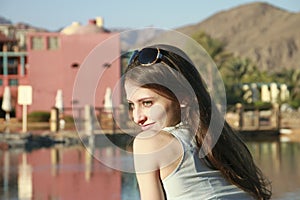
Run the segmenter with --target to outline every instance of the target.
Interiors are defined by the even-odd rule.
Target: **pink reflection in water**
[[[88,200],[90,199],[121,200],[121,172],[109,168],[103,165],[92,157],[83,147],[75,147],[67,148],[57,148],[36,150],[30,153],[19,153],[17,155],[7,155],[10,154],[16,154],[8,151],[3,154],[1,152],[1,161],[3,174],[8,173],[7,180],[2,181],[10,187],[17,185],[18,199],[59,199],[64,200],[75,199],[83,199]],[[10,197],[15,196],[4,189],[4,197]],[[119,154],[116,149],[114,152],[110,152],[107,156],[118,156]],[[106,156],[104,148],[102,155]],[[11,175],[17,173],[17,176]]]

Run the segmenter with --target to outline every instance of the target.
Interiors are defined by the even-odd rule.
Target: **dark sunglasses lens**
[[[157,49],[149,48],[144,48],[146,49],[142,49],[139,53],[138,57],[138,61],[142,64],[151,64],[156,61],[158,55],[158,51]]]

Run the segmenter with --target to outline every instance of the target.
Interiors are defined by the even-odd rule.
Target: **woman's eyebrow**
[[[149,97],[145,97],[138,99],[138,102],[141,102],[147,100],[153,100],[155,98],[151,96]]]
[[[151,96],[146,96],[148,97],[143,97],[139,99],[137,99],[137,102],[141,102],[147,100],[152,100],[155,98]],[[133,101],[128,99],[127,100],[128,103],[133,103]]]

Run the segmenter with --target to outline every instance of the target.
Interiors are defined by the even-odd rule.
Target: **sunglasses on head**
[[[161,61],[161,60],[163,56],[158,48],[145,48],[139,51],[137,50],[136,49],[133,53],[130,59],[129,60],[128,64],[129,66],[134,62],[138,61],[139,64],[143,66],[149,66],[158,62]]]
[[[136,49],[133,53],[128,63],[128,68],[132,68],[133,67],[129,67],[134,63],[137,62],[138,65],[145,66],[149,66],[162,61],[171,67],[179,71],[178,67],[174,64],[172,60],[163,55],[160,49],[156,48],[145,48],[139,51],[137,50]]]

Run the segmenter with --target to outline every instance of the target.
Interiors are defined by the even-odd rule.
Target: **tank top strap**
[[[183,146],[185,150],[190,150],[188,149],[196,148],[195,138],[193,134],[191,132],[188,126],[183,124],[182,122],[174,126],[168,127],[163,128],[162,130],[167,132],[171,134],[180,141]]]

